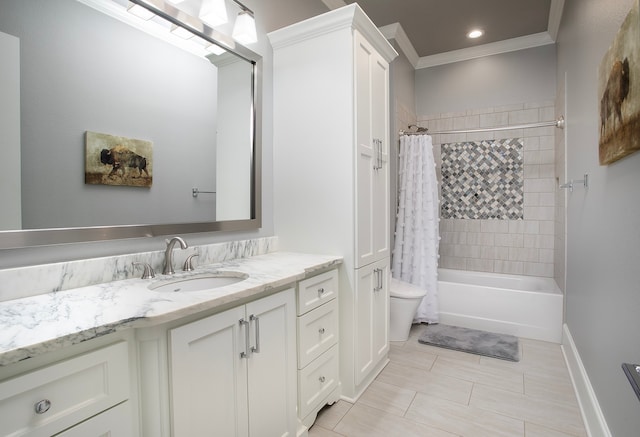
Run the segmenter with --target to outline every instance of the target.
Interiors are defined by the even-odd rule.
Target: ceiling
[[[396,23],[400,23],[420,58],[437,54],[539,33],[547,31],[552,0],[395,0],[357,0],[358,4],[378,27]],[[466,37],[467,32],[475,28],[483,29],[484,33],[483,37],[473,40]],[[356,3],[354,0],[345,3]]]

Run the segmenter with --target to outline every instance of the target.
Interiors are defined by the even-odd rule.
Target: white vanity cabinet
[[[130,365],[127,342],[122,341],[111,345],[49,364],[4,380],[0,381],[0,431],[1,435],[20,436],[49,436],[53,435],[90,437],[108,435],[129,436],[133,437],[132,410],[129,399],[131,387],[130,380]],[[20,366],[20,362],[13,366]]]
[[[296,436],[296,310],[294,289],[289,289],[169,330],[170,381],[173,437],[206,436]]]
[[[339,303],[339,351],[341,391],[344,398],[356,400],[387,362],[388,344],[388,278],[390,261],[389,236],[389,63],[398,54],[355,3],[268,34],[274,48],[274,203],[275,226],[280,249],[340,255],[344,258],[339,277],[340,296]]]
[[[298,284],[297,297],[298,381],[298,416],[301,422],[305,427],[309,427],[313,424],[319,410],[326,404],[332,404],[338,400],[340,394],[338,340],[338,270],[332,270],[304,280]]]

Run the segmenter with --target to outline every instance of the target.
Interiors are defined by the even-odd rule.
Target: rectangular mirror
[[[260,127],[258,109],[260,103],[259,56],[217,31],[202,24],[184,44],[164,41],[124,21],[133,2],[120,0],[3,0],[0,4],[0,55],[5,61],[0,69],[0,106],[0,125],[6,134],[0,137],[5,172],[0,175],[0,200],[3,206],[0,216],[0,249],[86,241],[208,231],[254,229],[260,227]],[[174,27],[185,19],[184,13],[161,1],[152,1],[166,26]],[[204,51],[219,36],[227,52],[217,56]]]

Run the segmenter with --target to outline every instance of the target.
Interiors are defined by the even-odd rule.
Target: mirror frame
[[[188,15],[171,5],[160,0],[129,0],[140,5],[171,22],[188,30],[206,40],[217,45],[251,63],[253,71],[252,92],[253,99],[251,108],[253,136],[251,159],[251,198],[250,219],[207,222],[105,226],[58,228],[0,231],[0,250],[85,242],[95,242],[120,239],[155,237],[177,234],[200,233],[222,231],[238,231],[259,229],[262,224],[262,198],[261,194],[262,166],[262,57],[249,49],[235,42],[229,37],[214,30],[195,18]],[[88,0],[77,0],[86,4],[96,2]]]

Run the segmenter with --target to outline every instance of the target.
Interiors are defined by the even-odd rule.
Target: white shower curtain
[[[414,318],[414,323],[437,323],[439,319],[437,278],[439,235],[439,199],[435,164],[431,135],[403,135],[400,139],[400,155],[398,165],[398,208],[392,266],[392,276],[426,289],[427,293],[423,299]]]

